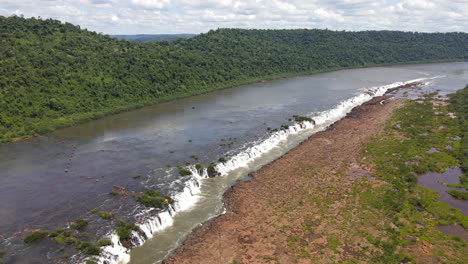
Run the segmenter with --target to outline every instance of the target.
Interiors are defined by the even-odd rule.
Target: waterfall
[[[417,79],[404,82],[396,82],[391,84],[363,89],[361,93],[351,98],[341,102],[331,109],[318,113],[309,115],[314,121],[304,121],[274,132],[270,134],[267,138],[257,142],[251,147],[231,157],[225,162],[216,164],[216,171],[222,176],[227,175],[229,172],[241,167],[246,167],[252,162],[273,149],[283,142],[287,141],[289,136],[311,129],[324,128],[346,116],[353,108],[366,102],[375,97],[384,95],[388,89],[396,88],[407,84],[436,78],[438,77]],[[206,167],[200,171],[192,165],[185,168],[192,172],[191,178],[186,181],[182,192],[173,195],[174,203],[163,210],[153,209],[145,209],[136,215],[137,225],[145,236],[135,231],[132,232],[132,247],[141,246],[145,240],[154,236],[154,234],[173,224],[173,218],[178,212],[186,210],[195,205],[200,198],[201,187],[205,178],[208,178],[208,173]],[[129,249],[125,248],[120,242],[117,234],[114,232],[109,235],[113,244],[102,248],[102,251],[98,261],[99,264],[113,264],[128,263],[130,260]]]

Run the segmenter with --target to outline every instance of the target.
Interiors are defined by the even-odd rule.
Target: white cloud
[[[13,14],[58,19],[76,24],[94,31],[113,34],[162,33],[198,33],[221,27],[262,28],[326,28],[338,30],[377,30],[381,29],[394,30],[441,32],[450,31],[468,31],[468,8],[466,8],[466,0],[302,0],[53,0],[0,0],[0,15],[8,16]]]
[[[139,6],[146,8],[152,8],[161,9],[169,6],[170,2],[170,0],[133,0],[131,1],[134,5]]]
[[[436,6],[431,1],[421,0],[407,0],[403,2],[403,6],[407,8],[424,9],[428,9],[433,8]]]

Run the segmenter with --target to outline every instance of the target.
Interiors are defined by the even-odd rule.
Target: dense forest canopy
[[[196,35],[194,34],[140,34],[136,35],[112,35],[110,36],[118,39],[122,39],[131,41],[148,42],[167,41],[171,41],[176,40],[182,38],[190,38]]]
[[[468,60],[468,33],[424,33],[389,31],[348,32],[312,29],[278,30],[219,29],[187,39],[145,43],[120,40],[81,29],[77,26],[55,20],[0,16],[0,143],[16,138],[50,131],[55,128],[67,126],[99,117],[103,115],[186,96],[260,80],[343,68],[390,64],[460,60]]]

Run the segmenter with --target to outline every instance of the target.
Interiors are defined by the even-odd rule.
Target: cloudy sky
[[[32,17],[53,18],[79,25],[83,28],[107,34],[124,34],[199,33],[220,27],[251,28],[325,28],[337,30],[378,30],[382,29],[412,31],[435,32],[460,31],[468,32],[468,0],[249,0],[93,0],[0,0],[0,15],[7,16],[14,14]]]

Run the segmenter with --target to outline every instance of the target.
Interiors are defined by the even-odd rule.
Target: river
[[[158,263],[183,241],[193,228],[210,218],[223,212],[222,193],[238,180],[245,179],[248,173],[275,159],[314,133],[323,129],[345,115],[351,108],[404,82],[418,80],[427,83],[422,89],[408,89],[408,95],[439,90],[443,93],[450,93],[462,88],[468,83],[468,62],[456,62],[352,69],[272,81],[222,90],[115,115],[57,131],[52,134],[1,146],[0,152],[0,249],[6,250],[5,263],[29,263],[80,262],[84,259],[71,246],[59,245],[49,239],[27,246],[20,240],[32,229],[54,230],[78,219],[88,219],[90,224],[85,228],[86,238],[94,241],[102,237],[112,237],[117,219],[135,221],[150,239],[134,233],[134,248],[131,252],[118,245],[105,247],[99,262],[116,263],[130,259],[132,263]],[[156,189],[175,198],[176,202],[170,211],[161,212],[140,206],[131,195],[109,195],[112,189],[124,190],[128,193]],[[222,157],[226,159],[226,163],[218,163],[217,168],[222,176],[206,179],[206,172],[199,173],[193,168],[197,162],[206,166]],[[294,122],[293,115],[312,117],[316,124],[306,122],[301,125]],[[194,171],[192,176],[179,176],[178,165]],[[101,219],[96,211],[112,212],[114,216],[112,220]],[[291,125],[288,129],[270,132],[282,125]]]

